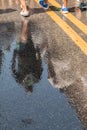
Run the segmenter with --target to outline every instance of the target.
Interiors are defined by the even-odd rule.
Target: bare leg
[[[64,0],[63,5],[65,7],[67,7],[67,4],[68,0]]]
[[[10,8],[12,5],[12,0],[10,0],[8,1]]]
[[[25,0],[19,0],[22,6],[23,10],[23,11],[27,11],[27,8]]]
[[[1,2],[3,9],[7,9],[6,8],[5,0],[1,0]]]
[[[22,7],[22,12],[21,10],[20,14],[25,17],[29,16],[29,10],[27,4],[26,6],[26,1],[24,0],[19,0],[20,3]]]
[[[64,13],[68,13],[68,11],[67,4],[68,0],[63,0],[62,12]]]

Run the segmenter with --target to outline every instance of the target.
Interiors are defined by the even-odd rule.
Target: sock
[[[44,0],[39,0],[40,2],[44,2]]]

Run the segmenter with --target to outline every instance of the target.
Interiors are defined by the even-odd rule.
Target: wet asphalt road
[[[55,88],[54,89],[52,85],[51,86],[47,79],[48,74],[47,69],[47,64],[46,64],[43,59],[42,62],[41,66],[43,69],[41,76],[41,80],[40,78],[39,81],[35,83],[34,82],[32,86],[27,86],[22,85],[22,81],[19,82],[20,76],[18,80],[18,78],[16,73],[15,71],[15,76],[13,76],[12,67],[12,61],[14,48],[16,43],[13,41],[12,43],[11,41],[10,51],[6,50],[3,51],[2,62],[1,66],[0,85],[0,129],[7,130],[55,130],[81,130],[83,129],[83,125],[82,127],[81,123],[77,117],[76,111],[72,109],[65,95],[61,93],[60,92],[59,90]],[[27,75],[34,74],[30,72],[30,73],[25,74]],[[19,72],[18,71],[19,77],[21,72]],[[28,72],[30,68],[27,68],[27,70]],[[20,71],[24,71],[22,70],[17,70]],[[29,78],[28,76],[28,80],[30,80]],[[31,65],[33,64],[31,63],[30,63]],[[32,57],[27,57],[30,58]]]
[[[33,9],[31,9],[31,16],[28,18],[24,18],[19,15],[20,10],[18,5],[17,7],[17,2],[8,0],[5,2],[2,0],[2,3],[0,3],[1,10],[0,11],[0,130],[86,130],[83,125],[87,126],[86,99],[87,98],[86,94],[87,88],[86,90],[87,82],[86,84],[87,63],[86,56],[74,43],[60,27],[45,13],[43,9],[39,7],[39,5],[34,2],[31,2],[30,5]],[[82,35],[82,32],[79,32],[68,20],[63,18],[63,19],[75,29],[76,29],[79,34],[85,39],[86,39],[85,35]],[[87,19],[86,14],[86,10],[81,13],[84,15],[84,19],[80,19],[86,24]],[[62,18],[62,16],[59,12],[59,16]],[[59,88],[62,88],[62,94]],[[71,13],[76,16],[75,12]]]

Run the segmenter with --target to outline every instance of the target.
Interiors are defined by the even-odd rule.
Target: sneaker
[[[80,8],[84,9],[87,8],[87,3],[80,3]]]
[[[49,7],[50,6],[46,3],[43,2],[45,1],[39,1],[39,3],[44,9],[48,9]]]
[[[23,11],[23,9],[20,13],[22,16],[27,17],[29,16],[29,11],[27,10],[28,11]]]
[[[61,9],[63,13],[68,13],[68,8],[64,7],[61,8]]]

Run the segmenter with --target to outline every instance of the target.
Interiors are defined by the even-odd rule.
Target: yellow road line
[[[76,18],[70,13],[66,14],[62,14],[67,18],[73,23],[82,31],[86,34],[87,34],[87,26],[79,20]],[[58,3],[54,0],[49,0],[49,3],[53,4],[51,5],[58,7],[56,8],[61,8],[60,4]]]
[[[63,30],[63,31],[67,32],[66,33],[75,43],[84,53],[85,54],[87,55],[87,44],[75,31],[64,21],[53,11],[50,9],[46,12],[53,20],[54,22],[55,20],[56,25],[57,23],[59,27],[60,26]],[[37,2],[38,4],[37,0],[35,0]]]
[[[64,21],[57,15],[52,11],[49,9],[50,10],[46,13],[61,27],[68,35],[76,44],[77,45],[78,45],[83,52],[87,55],[87,44],[75,31]]]
[[[82,31],[86,34],[87,34],[87,25],[86,25],[79,20],[70,13],[66,14],[62,14],[67,18],[73,23]],[[54,6],[58,8],[61,8],[60,4],[58,3],[54,0],[49,0],[49,4],[50,3]]]

